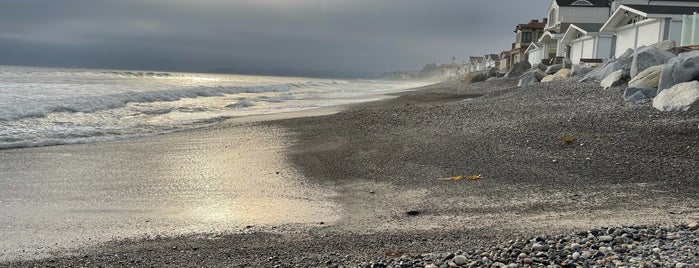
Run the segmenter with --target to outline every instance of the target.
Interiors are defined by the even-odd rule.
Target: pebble
[[[415,267],[433,268],[460,267],[489,267],[496,268],[503,267],[510,268],[526,266],[557,267],[663,267],[688,268],[699,262],[699,239],[699,232],[693,230],[689,224],[670,227],[642,226],[603,228],[577,232],[560,236],[544,236],[525,238],[510,238],[504,242],[481,249],[473,249],[448,253],[432,253],[408,255],[379,262],[371,262],[385,264],[380,266],[344,266],[347,267],[383,267],[392,268]],[[435,256],[426,262],[422,256]]]
[[[460,266],[466,264],[466,262],[469,260],[463,255],[458,255],[454,257],[452,261],[456,264]]]

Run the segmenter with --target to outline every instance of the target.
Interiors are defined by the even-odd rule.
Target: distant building
[[[552,63],[564,57],[565,53],[564,44],[560,42],[571,24],[580,24],[580,25],[597,23],[602,25],[609,17],[610,13],[611,1],[607,0],[553,0],[548,10],[548,22],[546,26],[544,34],[537,41],[542,45],[541,50],[544,60]]]
[[[509,56],[510,57],[509,51],[502,51],[500,55],[500,63],[498,67],[499,70],[503,72],[507,72],[511,67],[510,62]]]
[[[525,24],[518,24],[515,29],[516,37],[515,41],[512,45],[512,49],[508,53],[508,61],[507,63],[508,69],[516,63],[527,61],[527,56],[526,58],[525,52],[531,43],[536,41],[537,39],[541,37],[548,22],[548,19],[544,19],[540,22],[541,21],[535,19]]]
[[[488,54],[486,55],[485,55],[483,64],[484,64],[485,69],[489,69],[493,68],[498,69],[500,64],[500,55],[496,54]]]
[[[468,66],[469,64],[469,70],[467,71],[471,72],[480,71],[485,69],[484,58],[485,57],[481,57],[471,56],[470,58],[469,56],[469,61]]]

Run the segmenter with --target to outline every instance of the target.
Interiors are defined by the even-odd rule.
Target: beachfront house
[[[493,68],[498,69],[500,64],[500,56],[497,54],[486,54],[484,58],[484,67],[487,69],[489,69]]]
[[[649,1],[660,4],[644,5],[620,5],[600,30],[602,32],[613,32],[616,38],[614,49],[614,55],[617,57],[624,53],[626,49],[630,48],[634,49],[643,45],[650,45],[667,40],[674,40],[677,44],[681,43],[683,23],[683,15],[691,14],[695,12],[699,12],[699,1]],[[669,5],[670,3],[679,5],[675,6]]]
[[[527,56],[528,62],[533,66],[535,66],[542,62],[542,59],[544,59],[544,54],[543,45],[539,43],[531,43],[527,49],[526,49],[525,53]]]
[[[548,10],[548,18],[544,33],[538,40],[542,47],[541,50],[544,54],[544,60],[548,63],[553,63],[565,57],[565,48],[562,40],[565,33],[571,24],[585,24],[604,23],[609,18],[610,12],[611,1],[607,0],[553,0]]]
[[[485,69],[484,58],[485,57],[480,57],[470,56],[468,66],[469,64],[469,72],[473,72],[480,71]]]
[[[511,68],[509,56],[509,51],[502,51],[500,55],[500,58],[499,71],[506,72]]]
[[[518,24],[515,29],[516,37],[515,41],[512,45],[512,49],[509,51],[508,55],[509,59],[508,66],[512,66],[517,63],[527,61],[527,57],[525,53],[530,44],[540,38],[544,31],[544,29],[548,22],[548,19],[544,19],[540,22],[541,21],[535,19],[525,24]]]
[[[614,34],[607,32],[599,32],[603,25],[602,23],[591,23],[587,24],[579,23],[570,25],[560,41],[566,49],[566,57],[570,59],[573,64],[589,63],[590,64],[599,63],[614,56],[613,54]]]
[[[699,13],[695,13],[692,15],[684,15],[683,18],[682,32],[681,45],[684,46],[695,45],[699,45]]]

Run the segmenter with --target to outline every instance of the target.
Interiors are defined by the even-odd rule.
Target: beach
[[[101,143],[7,150],[0,152],[4,165],[23,170],[50,170],[39,167],[19,167],[23,163],[43,163],[47,160],[28,162],[52,154],[71,154],[79,160],[55,164],[69,177],[87,161],[105,164],[81,169],[90,177],[95,170],[105,171],[96,177],[122,178],[122,171],[135,171],[126,178],[173,178],[156,172],[183,171],[174,178],[187,178],[196,174],[229,180],[214,180],[223,184],[198,188],[185,200],[161,200],[153,211],[201,211],[173,232],[144,237],[143,231],[163,232],[163,226],[133,228],[149,221],[151,204],[124,204],[137,207],[137,216],[123,230],[117,228],[105,238],[116,237],[113,241],[41,254],[41,258],[0,263],[4,267],[60,266],[293,267],[360,266],[365,263],[397,256],[477,250],[492,247],[501,241],[570,233],[606,226],[674,226],[699,221],[699,115],[695,112],[658,112],[647,102],[623,102],[621,86],[605,90],[593,83],[577,83],[570,78],[517,89],[515,79],[500,79],[468,85],[454,80],[398,94],[396,98],[347,106],[340,110],[299,116],[228,121],[206,128],[137,139]],[[269,184],[261,187],[255,179],[248,183],[250,189],[269,189],[248,198],[263,197],[275,200],[251,208],[251,215],[272,211],[261,219],[229,218],[220,206],[195,208],[212,188],[214,196],[223,197],[237,181],[231,174],[265,175]],[[227,198],[207,203],[226,207],[226,202],[241,199]],[[230,167],[237,159],[248,159],[252,162]],[[156,162],[172,165],[162,169],[155,168]],[[215,213],[220,218],[200,220]],[[140,200],[138,196],[127,196],[124,200]],[[126,195],[133,194],[133,189],[123,188]],[[244,157],[231,159],[239,151]],[[202,158],[191,158],[195,151]],[[114,161],[117,154],[123,162]],[[466,178],[450,181],[455,176]]]

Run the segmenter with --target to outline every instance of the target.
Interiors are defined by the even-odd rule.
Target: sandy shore
[[[596,84],[577,84],[570,81],[559,81],[526,88],[515,88],[516,80],[497,80],[469,85],[454,82],[440,84],[404,94],[395,99],[353,106],[337,114],[249,123],[239,122],[219,125],[204,132],[233,130],[253,124],[258,127],[283,129],[290,139],[284,150],[284,160],[313,186],[333,193],[332,203],[338,205],[339,219],[329,223],[282,224],[274,228],[261,228],[235,234],[219,234],[115,241],[77,251],[59,252],[54,257],[5,264],[12,266],[122,266],[307,267],[356,265],[367,260],[385,258],[386,251],[399,251],[413,254],[475,249],[504,239],[543,234],[555,234],[604,226],[644,224],[673,225],[699,220],[699,128],[698,113],[660,113],[648,103],[626,103],[621,99],[622,87],[603,90]],[[481,174],[480,180],[443,181],[438,178]]]

